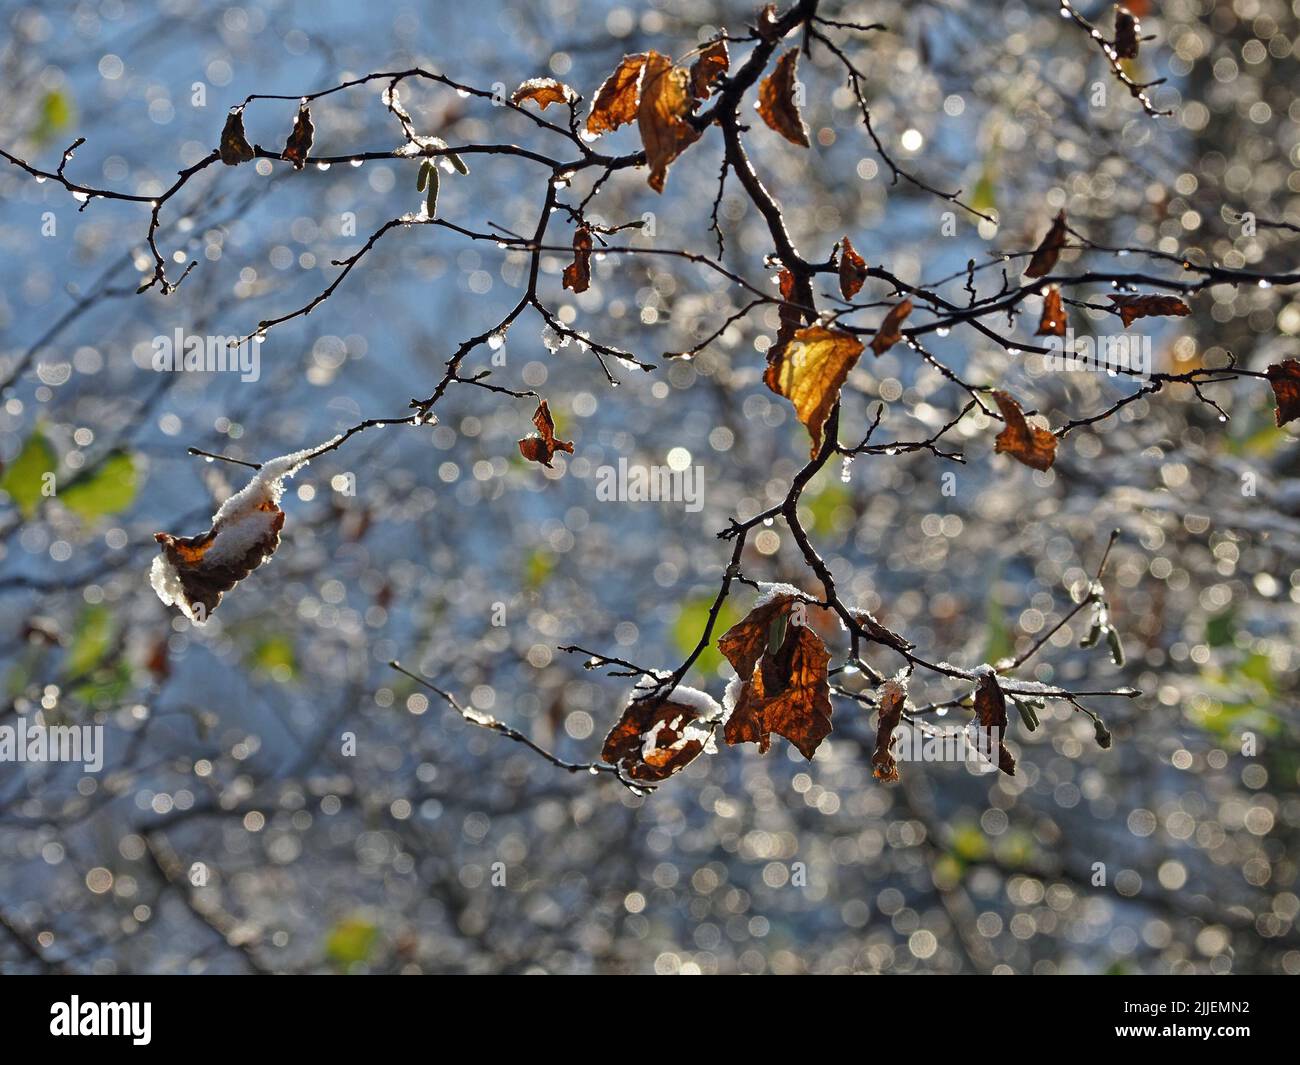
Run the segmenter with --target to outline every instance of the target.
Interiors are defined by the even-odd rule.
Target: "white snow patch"
[[[758,609],[767,605],[779,597],[789,596],[804,601],[808,598],[804,592],[795,586],[784,583],[772,583],[758,582],[759,595],[752,609]]]

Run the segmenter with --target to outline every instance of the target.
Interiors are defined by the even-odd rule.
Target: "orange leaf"
[[[616,69],[599,88],[586,123],[587,132],[594,135],[610,132],[636,119],[642,71],[647,59],[646,53],[625,55]]]
[[[1024,273],[1026,277],[1035,278],[1044,276],[1053,269],[1065,244],[1067,235],[1065,211],[1058,212],[1048,232],[1032,255],[1030,263]]]
[[[994,740],[998,745],[998,768],[1008,775],[1014,776],[1016,764],[1004,741],[1008,724],[1008,718],[1005,697],[993,672],[987,672],[980,676],[974,698],[974,706],[978,727],[981,731],[978,748],[990,761]]]
[[[1275,415],[1277,427],[1280,427],[1290,421],[1300,417],[1300,361],[1288,359],[1278,364],[1269,366],[1266,372],[1277,403]]]
[[[789,343],[771,351],[764,381],[772,391],[789,399],[810,435],[812,458],[821,451],[824,425],[839,396],[842,385],[863,351],[863,344],[853,335],[819,326],[811,326],[795,331]]]
[[[840,290],[845,300],[850,299],[860,291],[867,276],[867,267],[864,259],[854,248],[847,234],[841,241],[838,268]]]
[[[314,128],[308,107],[304,105],[300,108],[293,127],[282,154],[283,158],[293,164],[295,170],[303,170],[313,140]]]
[[[1136,295],[1134,296],[1111,296],[1111,310],[1119,314],[1126,329],[1135,320],[1142,317],[1187,316],[1191,315],[1191,309],[1182,299],[1172,296],[1150,295]]]
[[[871,758],[874,778],[887,783],[897,782],[900,778],[896,763],[891,751],[894,730],[900,723],[905,701],[905,691],[900,683],[895,680],[887,680],[881,689],[876,746]]]
[[[718,646],[738,673],[735,701],[724,728],[724,738],[729,745],[757,742],[761,753],[768,751],[772,732],[787,738],[809,760],[832,729],[827,668],[830,658],[820,637],[808,626],[791,613],[798,600],[793,595],[778,595],[758,606],[719,639]],[[774,647],[774,633],[782,635]]]
[[[995,438],[995,452],[1009,454],[1020,462],[1037,470],[1045,471],[1053,465],[1058,440],[1050,431],[1028,424],[1017,401],[1005,391],[994,391],[993,396],[1007,425]]]
[[[1060,290],[1054,286],[1049,289],[1044,298],[1044,305],[1036,335],[1041,336],[1065,336],[1067,330],[1068,318],[1064,310]]]
[[[590,263],[593,245],[591,231],[587,226],[581,226],[575,231],[573,239],[574,261],[563,270],[562,286],[577,293],[585,292],[590,286]]]
[[[792,143],[805,148],[810,146],[807,129],[799,112],[796,101],[798,48],[790,48],[779,58],[771,74],[762,81],[759,88],[758,110],[765,123]]]
[[[665,698],[649,697],[638,699],[634,693],[620,719],[607,735],[602,750],[602,759],[608,764],[619,766],[625,775],[633,779],[654,782],[662,781],[685,767],[709,746],[714,725],[705,722],[720,717],[721,708],[704,693],[680,686]]]
[[[910,314],[913,308],[912,301],[905,299],[893,307],[887,314],[870,345],[874,354],[878,357],[902,339],[900,325]]]
[[[568,86],[553,78],[543,77],[530,79],[524,82],[515,90],[510,99],[512,104],[519,105],[527,101],[535,102],[541,110],[545,110],[551,103],[566,104],[577,100],[577,93]]]
[[[525,459],[541,463],[549,468],[556,450],[573,454],[574,448],[572,443],[556,439],[554,422],[549,410],[547,401],[541,400],[534,414],[533,422],[541,435],[531,435],[518,441],[519,450]]]
[[[686,148],[699,139],[700,133],[688,120],[694,106],[688,89],[689,75],[685,69],[674,67],[670,58],[652,51],[646,57],[637,112],[637,119],[650,170],[648,181],[651,188],[662,193],[669,166]]]
[[[704,48],[690,68],[691,96],[697,101],[703,101],[710,95],[716,82],[729,68],[729,56],[726,41],[720,39],[712,42]]]

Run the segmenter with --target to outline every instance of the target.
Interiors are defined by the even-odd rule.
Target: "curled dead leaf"
[[[639,88],[644,66],[648,57],[645,53],[625,55],[618,66],[598,89],[585,126],[588,134],[597,135],[612,131],[636,119],[639,96]]]
[[[795,331],[789,342],[769,351],[769,362],[763,379],[772,391],[789,399],[810,436],[812,458],[821,451],[825,422],[838,399],[841,387],[863,351],[863,344],[853,335],[821,326],[811,326]]]
[[[303,104],[298,112],[294,125],[282,153],[284,159],[292,163],[295,170],[303,170],[312,145],[314,134],[314,128],[308,107]]]
[[[1057,286],[1052,286],[1045,295],[1043,309],[1036,335],[1041,336],[1065,336],[1067,330],[1068,318],[1064,310],[1061,294]]]
[[[1116,55],[1120,59],[1134,59],[1139,55],[1140,27],[1137,19],[1126,6],[1117,4],[1115,8],[1115,35],[1113,45]]]
[[[593,243],[591,231],[588,226],[581,226],[575,231],[572,244],[574,253],[574,261],[563,269],[562,286],[579,294],[588,290],[590,282],[590,265]]]
[[[1018,402],[1009,394],[1003,391],[994,391],[993,396],[1007,425],[995,438],[995,452],[1008,454],[1027,466],[1042,471],[1049,469],[1054,461],[1058,440],[1049,430],[1029,425]]]
[[[1191,315],[1191,309],[1182,299],[1173,296],[1151,295],[1134,295],[1130,296],[1111,296],[1111,310],[1119,314],[1126,329],[1130,326],[1134,320],[1144,317],[1182,317]]]
[[[718,39],[707,45],[700,53],[690,68],[691,95],[695,101],[703,101],[710,95],[716,83],[729,69],[729,56],[726,40]]]
[[[910,314],[913,309],[913,303],[908,299],[904,299],[888,312],[870,345],[874,354],[878,357],[902,339],[901,324]]]
[[[679,686],[665,698],[647,697],[637,698],[634,691],[620,719],[606,736],[602,751],[602,760],[621,769],[624,775],[634,780],[659,782],[677,773],[706,750],[711,750],[714,722],[721,717],[721,707],[705,693]]]
[[[1067,234],[1065,211],[1058,212],[1048,232],[1032,255],[1030,263],[1024,273],[1026,277],[1035,278],[1045,276],[1055,267],[1061,251],[1065,245]]]
[[[871,760],[875,779],[888,783],[897,782],[900,778],[896,762],[891,751],[894,742],[893,733],[901,720],[906,694],[902,685],[897,680],[887,680],[881,688],[876,744]]]
[[[779,594],[758,605],[718,640],[718,647],[738,673],[726,697],[731,709],[723,731],[729,745],[755,741],[764,754],[769,748],[772,732],[785,737],[810,760],[821,742],[832,731],[827,666],[830,658],[820,637],[794,611],[801,600],[790,594]]]
[[[1004,742],[1008,724],[1008,718],[1005,697],[993,672],[987,672],[979,677],[974,698],[975,722],[977,739],[976,748],[992,763],[994,743],[997,744],[997,767],[1008,775],[1015,775],[1016,762]]]
[[[549,468],[552,464],[552,459],[557,450],[572,454],[574,450],[573,442],[566,442],[556,438],[554,421],[550,413],[547,401],[541,400],[532,419],[540,435],[530,435],[517,441],[521,455],[528,460],[540,463]]]
[[[220,138],[219,153],[223,164],[232,166],[252,160],[255,154],[254,150],[247,140],[242,119],[242,108],[232,109],[228,115]]]
[[[162,552],[154,558],[149,580],[164,605],[176,605],[192,620],[202,625],[217,607],[224,594],[270,558],[278,548],[285,515],[278,505],[285,480],[308,462],[309,452],[304,451],[280,457],[263,464],[245,487],[224,502],[213,517],[211,529],[193,537],[180,537],[164,532],[154,534]]]
[[[847,300],[856,295],[861,289],[867,277],[867,266],[865,260],[854,248],[847,234],[841,241],[839,251],[838,270],[839,284],[842,296]]]
[[[1300,417],[1300,362],[1295,359],[1289,359],[1268,367],[1266,372],[1276,400],[1275,420],[1278,427]]]
[[[669,165],[688,147],[700,138],[700,132],[688,121],[695,105],[689,90],[689,75],[686,70],[674,66],[668,57],[653,51],[647,54],[641,80],[640,98],[637,107],[637,120],[650,171],[647,184],[657,192],[662,193]]]
[[[779,28],[779,19],[776,4],[766,4],[758,16],[757,29],[759,34],[765,41],[772,41],[778,39],[780,35]]]
[[[781,55],[774,67],[773,72],[762,80],[759,87],[758,110],[765,123],[792,143],[805,148],[810,146],[808,132],[799,111],[797,98],[799,91],[797,77],[798,48],[791,48]]]
[[[540,110],[544,110],[552,103],[566,105],[577,100],[578,95],[573,89],[556,79],[548,77],[531,78],[520,84],[510,98],[511,103],[517,105],[530,101],[538,105]]]

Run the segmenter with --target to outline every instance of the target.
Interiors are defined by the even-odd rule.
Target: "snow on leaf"
[[[553,78],[547,77],[527,79],[515,90],[510,99],[512,104],[519,105],[527,101],[531,101],[537,104],[540,110],[545,110],[551,103],[566,104],[577,101],[578,95],[572,88]]]
[[[179,537],[163,532],[154,534],[162,552],[153,559],[149,582],[165,605],[175,605],[195,623],[204,624],[227,592],[272,556],[278,547],[285,516],[279,505],[286,479],[302,468],[317,449],[302,450],[263,463],[245,487],[224,501],[213,517],[211,529],[194,537]]]

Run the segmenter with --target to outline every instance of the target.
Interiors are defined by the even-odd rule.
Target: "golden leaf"
[[[636,119],[642,71],[648,57],[643,53],[625,55],[616,69],[598,89],[585,127],[589,134],[598,135],[612,131]]]
[[[771,74],[762,81],[759,88],[758,110],[765,123],[792,143],[805,148],[810,146],[807,129],[799,112],[796,100],[798,48],[790,48],[779,58]]]
[[[789,399],[811,438],[811,455],[816,457],[822,446],[822,434],[827,417],[837,401],[841,387],[863,351],[863,344],[853,335],[820,326],[811,326],[796,331],[789,343],[769,353],[769,363],[763,379],[772,391]]]
[[[637,112],[637,120],[650,171],[648,185],[657,192],[662,193],[668,167],[687,147],[699,139],[700,133],[688,120],[693,108],[693,102],[689,89],[689,74],[685,69],[675,67],[668,57],[652,51],[646,57]]]

